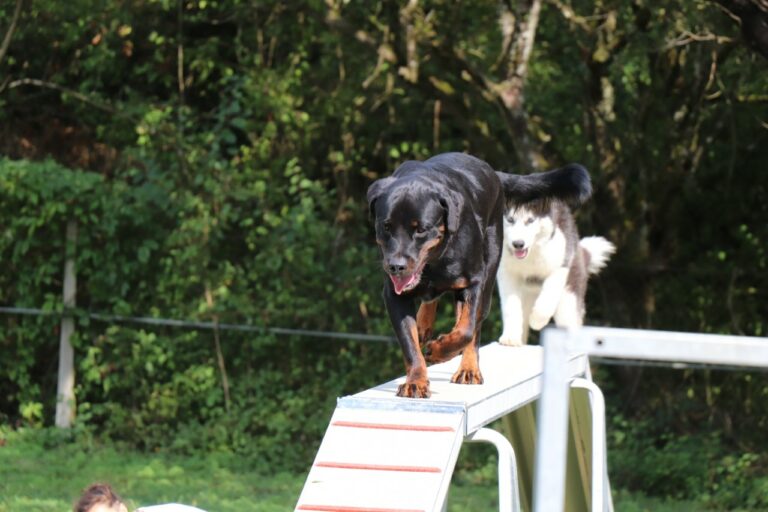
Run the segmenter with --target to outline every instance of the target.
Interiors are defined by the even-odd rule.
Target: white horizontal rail
[[[567,436],[568,376],[562,371],[569,354],[578,353],[603,357],[640,360],[696,363],[720,365],[724,364],[748,368],[759,368],[768,367],[768,338],[644,330],[591,327],[569,331],[549,327],[542,332],[542,344],[544,348],[543,386],[538,414],[538,436],[534,477],[534,502],[533,507],[535,512],[558,512],[563,511]]]
[[[750,367],[768,367],[768,338],[709,334],[594,327],[585,327],[568,334],[568,351],[603,357],[657,361],[667,361],[683,363],[695,363],[727,365]]]

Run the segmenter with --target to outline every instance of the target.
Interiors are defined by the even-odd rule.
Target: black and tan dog
[[[426,398],[430,396],[426,362],[442,362],[462,353],[462,362],[450,381],[463,384],[481,384],[483,379],[479,366],[480,327],[489,310],[502,248],[505,196],[526,200],[550,196],[566,200],[589,192],[589,176],[571,176],[559,170],[522,176],[495,172],[485,161],[461,153],[444,153],[423,161],[408,161],[399,166],[392,176],[378,180],[369,187],[367,197],[371,212],[375,219],[376,238],[383,254],[383,266],[386,273],[383,296],[397,338],[403,352],[406,368],[406,380],[397,391],[397,396]],[[456,304],[456,322],[452,331],[431,340],[438,298],[445,293],[452,293]],[[420,350],[425,343],[426,359]]]

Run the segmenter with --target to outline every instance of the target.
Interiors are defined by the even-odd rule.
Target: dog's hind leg
[[[571,264],[566,285],[562,293],[554,315],[555,324],[559,327],[568,328],[574,328],[582,326],[585,313],[585,299],[588,282],[589,254],[583,247],[579,252],[576,253]]]

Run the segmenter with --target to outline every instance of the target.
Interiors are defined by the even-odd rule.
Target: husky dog
[[[503,345],[520,346],[527,342],[529,327],[540,331],[553,317],[557,326],[569,328],[581,326],[585,313],[585,296],[589,274],[596,274],[604,267],[615,249],[614,245],[602,237],[587,237],[580,240],[571,210],[567,204],[556,199],[544,199],[521,203],[509,202],[503,219],[504,243],[497,279],[502,310],[503,332],[498,341]]]

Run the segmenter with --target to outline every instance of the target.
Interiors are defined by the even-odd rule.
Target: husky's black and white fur
[[[588,237],[580,239],[571,210],[565,202],[554,199],[519,203],[508,203],[504,218],[504,244],[497,279],[502,311],[503,331],[499,339],[500,344],[516,346],[525,345],[530,328],[540,331],[553,317],[557,326],[569,328],[581,326],[585,313],[585,296],[589,274],[596,274],[604,267],[615,249],[614,245],[602,237]]]

